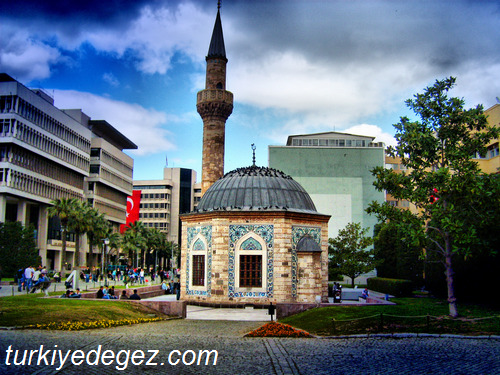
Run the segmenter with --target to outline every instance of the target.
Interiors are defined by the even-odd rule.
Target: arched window
[[[223,84],[220,82],[218,82],[216,86],[217,89],[223,89]]]
[[[262,292],[266,290],[267,282],[267,249],[264,240],[253,232],[250,232],[239,240],[236,244],[235,260],[236,266],[236,287],[237,289],[255,292]]]
[[[196,290],[206,290],[207,286],[207,260],[208,256],[206,239],[203,236],[199,235],[193,240],[189,258],[189,265],[190,263],[189,272],[189,282],[191,289]]]

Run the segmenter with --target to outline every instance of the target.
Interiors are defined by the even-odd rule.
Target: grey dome
[[[317,213],[315,206],[309,195],[300,184],[287,175],[280,171],[270,168],[251,166],[229,172],[216,182],[205,192],[198,205],[196,211],[203,212],[218,210],[233,211],[256,211],[260,210],[273,211],[288,211]]]

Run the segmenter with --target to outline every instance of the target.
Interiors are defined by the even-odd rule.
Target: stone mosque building
[[[206,88],[197,94],[197,109],[203,121],[202,197],[195,211],[181,216],[182,224],[181,265],[181,298],[191,303],[237,305],[250,304],[327,302],[328,226],[330,216],[318,213],[310,197],[300,184],[279,170],[255,166],[255,158],[252,166],[234,170],[224,175],[224,158],[225,124],[233,109],[233,94],[226,90],[226,56],[222,28],[219,3],[218,11],[207,57]]]

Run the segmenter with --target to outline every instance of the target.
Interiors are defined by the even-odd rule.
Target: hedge
[[[400,279],[394,279],[386,278],[374,277],[367,279],[367,285],[368,289],[395,296],[396,297],[400,297],[411,296],[413,288],[412,281],[408,280]]]

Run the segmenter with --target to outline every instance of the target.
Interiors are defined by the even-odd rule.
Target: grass
[[[0,300],[0,326],[22,326],[68,322],[78,322],[85,323],[104,320],[113,320],[147,318],[151,318],[151,315],[159,316],[159,313],[139,304],[121,301],[73,299],[44,298],[39,294],[24,295],[9,297],[2,297]],[[50,295],[60,295],[62,292],[50,293]]]
[[[397,305],[363,306],[336,306],[314,309],[289,317],[280,320],[280,322],[288,324],[316,335],[325,336],[352,334],[390,332],[436,333],[479,335],[486,334],[500,334],[500,311],[475,305],[459,305],[460,318],[452,319],[448,316],[448,305],[446,301],[427,298],[400,298],[393,300]],[[399,316],[412,316],[415,318],[400,318]],[[480,319],[486,317],[496,317],[492,319]],[[331,322],[333,317],[336,323]],[[427,315],[432,317],[427,319]]]

